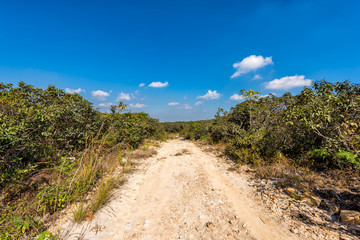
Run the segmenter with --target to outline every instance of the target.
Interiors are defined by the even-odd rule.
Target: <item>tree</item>
[[[244,97],[250,100],[247,101],[250,101],[249,106],[249,116],[250,130],[252,127],[252,116],[253,102],[259,99],[261,93],[257,91],[251,90],[253,89],[248,90],[242,89],[241,91],[240,89],[240,94]]]

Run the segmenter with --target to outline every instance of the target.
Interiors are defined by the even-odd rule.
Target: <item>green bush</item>
[[[81,198],[96,185],[103,176],[106,169],[114,169],[108,158],[107,163],[103,163],[102,157],[108,154],[138,147],[147,138],[164,139],[164,131],[158,120],[151,118],[145,113],[122,113],[126,106],[121,103],[117,106],[111,106],[111,113],[102,113],[93,108],[92,104],[77,94],[69,94],[51,85],[45,89],[36,88],[19,81],[19,86],[14,88],[12,84],[0,83],[0,186],[3,197],[0,210],[0,225],[1,239],[15,239],[26,236],[30,238],[39,235],[40,239],[49,235],[42,220],[34,220],[62,209],[68,204]],[[111,162],[117,162],[116,158]]]
[[[10,84],[6,84],[0,83],[0,175],[0,186],[11,180],[13,175],[18,176],[26,172],[18,170],[26,168],[30,170],[30,166],[37,168],[36,162],[47,162],[55,156],[68,155],[70,152],[82,150],[85,144],[86,139],[94,136],[102,121],[101,117],[98,111],[94,110],[91,103],[85,100],[79,94],[67,94],[51,85],[45,90],[32,87],[20,81],[19,87],[15,88]]]
[[[350,152],[343,151],[343,152],[336,153],[336,157],[339,163],[347,165],[355,166],[360,168],[360,160],[358,156]]]
[[[334,168],[345,166],[354,167],[359,167],[360,125],[360,85],[347,81],[332,83],[323,80],[314,83],[311,87],[305,87],[300,94],[293,96],[289,92],[279,97],[272,95],[261,97],[259,92],[251,90],[241,90],[240,92],[246,100],[231,108],[229,112],[219,109],[213,120],[192,122],[165,123],[165,131],[180,131],[185,138],[197,140],[203,136],[213,143],[222,142],[226,144],[226,153],[232,158],[237,161],[246,163],[263,161],[265,163],[270,163],[276,160],[279,155],[290,158],[295,165],[305,164],[315,169]]]

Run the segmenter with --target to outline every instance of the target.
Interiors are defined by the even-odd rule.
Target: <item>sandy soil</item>
[[[248,183],[246,176],[228,170],[229,166],[225,161],[208,152],[205,152],[193,143],[177,139],[162,143],[157,155],[145,160],[138,166],[138,170],[130,176],[126,184],[114,193],[112,199],[102,210],[98,212],[93,220],[79,225],[67,220],[63,221],[61,225],[63,239],[202,239],[297,239],[298,235],[292,234],[282,221],[277,221],[265,207],[253,197],[253,189]]]

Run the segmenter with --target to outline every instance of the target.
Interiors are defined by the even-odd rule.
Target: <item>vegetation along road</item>
[[[22,82],[16,88],[11,84],[0,84],[1,113],[0,148],[0,239],[221,239],[360,239],[360,166],[359,157],[360,125],[360,85],[346,81],[334,83],[320,81],[305,89],[298,95],[285,94],[281,97],[272,96],[262,97],[255,90],[243,90],[239,92],[247,99],[227,111],[220,109],[213,119],[187,122],[160,122],[145,113],[133,113],[121,102],[116,106],[111,106],[111,112],[104,113],[93,108],[92,104],[77,94],[69,94],[50,85],[47,89],[35,88]]]
[[[129,178],[127,183],[113,195],[112,200],[100,211],[96,214],[94,219],[77,225],[65,219],[56,227],[61,227],[62,239],[76,239],[80,236],[84,239],[297,239],[296,235],[287,230],[286,223],[282,222],[265,209],[259,201],[253,197],[253,190],[250,186],[246,176],[227,170],[230,166],[222,159],[207,151],[203,150],[193,143],[185,140],[175,139],[162,143],[158,149],[157,154],[138,165],[138,170]]]

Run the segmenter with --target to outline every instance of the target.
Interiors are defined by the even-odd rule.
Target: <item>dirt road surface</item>
[[[192,142],[176,139],[161,144],[157,155],[145,160],[138,166],[138,170],[130,176],[126,184],[114,193],[111,200],[95,217],[91,222],[86,222],[79,225],[68,221],[61,226],[63,239],[104,239],[108,240],[117,239],[217,239],[297,239],[297,236],[293,235],[278,221],[258,202],[250,194],[253,190],[248,184],[246,176],[228,170],[229,166],[225,161],[208,152],[205,152]]]

